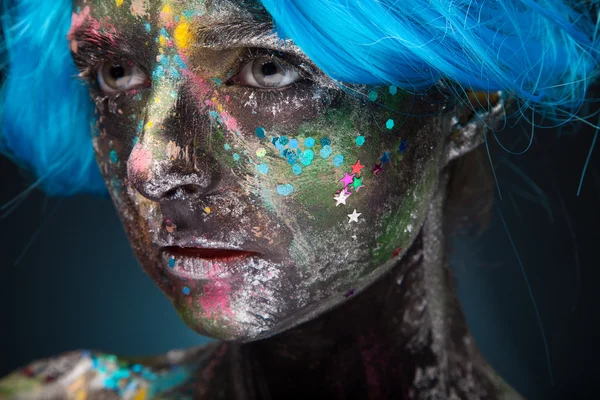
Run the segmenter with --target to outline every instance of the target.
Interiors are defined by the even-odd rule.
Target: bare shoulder
[[[177,393],[178,389],[186,386],[193,378],[197,371],[202,370],[217,347],[216,342],[201,347],[184,350],[174,350],[162,355],[151,357],[120,357],[109,354],[87,351],[74,351],[50,358],[33,362],[1,379],[0,380],[0,399],[74,399],[78,400],[105,399],[133,399],[137,400],[161,397],[168,394],[169,398],[186,398],[185,393]]]

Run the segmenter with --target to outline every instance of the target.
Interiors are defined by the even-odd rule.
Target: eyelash
[[[93,97],[100,101],[108,99],[109,101],[124,100],[135,95],[140,90],[146,88],[134,89],[116,93],[107,93],[99,89],[97,78],[97,74],[103,63],[109,62],[119,64],[130,62],[131,58],[120,57],[117,55],[103,52],[101,48],[90,49],[88,48],[83,48],[74,55],[76,64],[81,72],[78,77],[90,87]],[[241,70],[245,65],[261,57],[268,56],[275,56],[297,69],[302,79],[288,86],[280,88],[260,88],[244,87],[242,88],[252,90],[266,94],[269,92],[280,92],[296,88],[303,84],[310,83],[315,73],[315,68],[294,55],[287,53],[269,49],[257,48],[248,48],[246,54],[238,60],[235,66],[223,81],[226,86],[235,86],[231,79],[241,72]],[[136,63],[141,70],[150,78],[152,75],[143,63]]]

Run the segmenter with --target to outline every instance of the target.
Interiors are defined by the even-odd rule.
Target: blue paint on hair
[[[80,192],[105,193],[106,189],[95,160],[90,138],[93,121],[93,109],[86,85],[74,78],[78,73],[72,60],[66,38],[71,22],[72,0],[20,0],[4,3],[1,23],[4,36],[0,57],[5,78],[0,95],[0,151],[25,168],[31,170],[39,180],[39,184],[47,193],[55,195],[67,195]]]

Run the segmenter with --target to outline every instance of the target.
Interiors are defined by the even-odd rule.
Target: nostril
[[[201,193],[201,187],[195,184],[184,184],[186,185],[181,185],[169,190],[164,193],[162,197],[165,199],[172,199],[183,198],[187,196],[194,195]]]

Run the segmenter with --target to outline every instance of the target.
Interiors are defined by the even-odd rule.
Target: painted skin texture
[[[78,0],[69,39],[76,63],[89,81],[98,112],[98,126],[93,138],[99,164],[141,265],[173,303],[189,327],[204,335],[227,340],[251,340],[266,337],[309,319],[345,300],[349,291],[356,293],[391,268],[417,235],[435,187],[439,165],[443,157],[443,129],[452,116],[443,113],[446,101],[439,95],[425,101],[391,87],[342,86],[322,74],[292,43],[274,37],[269,17],[255,2],[205,1],[126,2]],[[264,76],[261,64],[298,74],[298,80],[282,88],[256,88],[244,73],[253,62],[259,62],[258,77]],[[253,252],[242,260],[225,261],[221,258],[205,261],[177,252],[164,251],[167,246],[224,248]],[[111,93],[102,88],[97,74],[110,76],[124,66],[120,73],[138,82]],[[409,113],[430,117],[410,118]]]
[[[443,212],[450,171],[447,163],[473,149],[482,140],[485,123],[461,120],[462,111],[440,92],[416,97],[392,87],[352,86],[329,80],[293,43],[274,37],[270,18],[255,1],[76,0],[69,42],[74,58],[96,102],[98,123],[92,135],[100,167],[141,265],[173,303],[187,324],[197,332],[228,341],[148,360],[119,360],[114,356],[77,352],[29,366],[0,381],[0,398],[58,398],[297,399],[521,399],[481,358],[467,329],[445,263]]]

